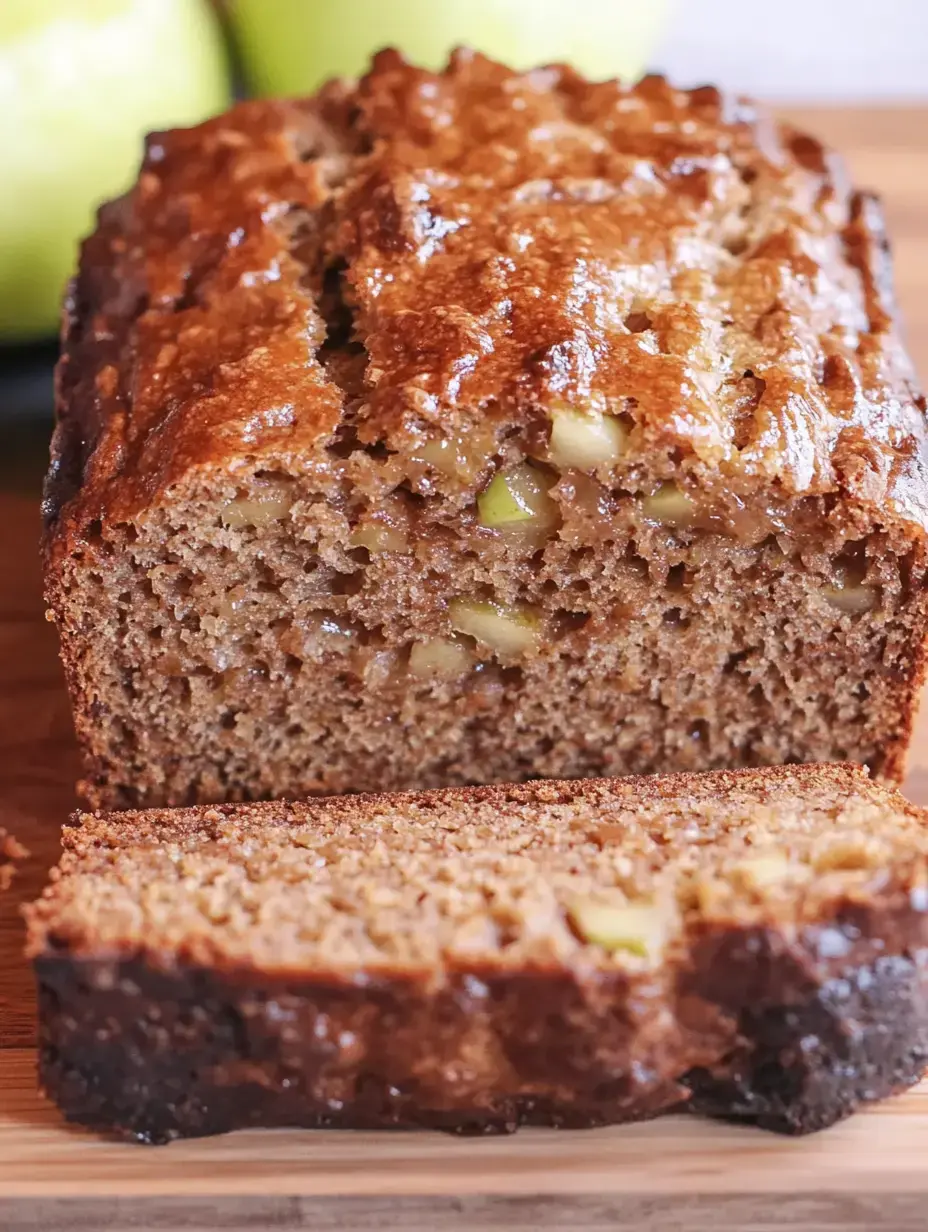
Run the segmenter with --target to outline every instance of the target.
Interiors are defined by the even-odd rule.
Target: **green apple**
[[[262,94],[297,94],[311,91],[329,76],[361,74],[373,52],[385,46],[395,46],[415,63],[438,68],[455,46],[468,45],[522,69],[545,63],[566,61],[593,78],[636,78],[646,66],[665,16],[666,0],[341,0],[226,0],[245,74],[253,91]]]
[[[75,263],[77,240],[92,227],[94,211],[101,200],[119,194],[132,182],[139,162],[142,135],[149,130],[197,122],[229,103],[229,81],[218,21],[205,0],[0,0],[0,177],[0,340],[35,338],[54,331],[63,284]]]

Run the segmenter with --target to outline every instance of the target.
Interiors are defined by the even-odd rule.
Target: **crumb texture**
[[[797,770],[528,785],[377,797],[339,797],[308,804],[273,803],[246,807],[85,816],[66,835],[66,853],[60,875],[33,913],[40,949],[49,935],[73,951],[118,950],[183,953],[224,962],[337,971],[400,967],[434,974],[447,963],[581,962],[594,965],[653,965],[678,942],[691,919],[732,911],[762,922],[783,908],[794,925],[816,919],[822,903],[878,886],[901,853],[913,870],[928,851],[928,837],[920,813],[858,771],[815,767]]]
[[[922,814],[854,767],[826,766],[624,780],[548,783],[392,796],[85,817],[66,833],[64,858],[44,897],[30,910],[30,947],[39,980],[43,1083],[73,1119],[151,1141],[257,1124],[419,1125],[491,1131],[529,1123],[581,1125],[639,1118],[681,1105],[794,1133],[817,1129],[917,1079],[928,1054],[928,1009],[923,956],[928,935],[928,835]]]

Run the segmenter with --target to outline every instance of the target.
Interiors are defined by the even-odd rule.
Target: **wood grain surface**
[[[34,1090],[33,989],[21,952],[20,904],[36,896],[57,853],[57,830],[73,806],[78,767],[56,655],[54,629],[44,622],[38,560],[38,494],[22,491],[21,476],[8,476],[0,504],[0,824],[30,849],[9,890],[0,896],[0,1229],[310,1228],[453,1229],[639,1228],[750,1229],[922,1229],[928,1226],[928,1085],[821,1135],[799,1141],[677,1117],[638,1126],[583,1132],[525,1131],[509,1139],[455,1139],[440,1135],[272,1131],[150,1149],[107,1142],[65,1126]],[[788,114],[845,152],[858,183],[879,188],[886,202],[907,336],[923,378],[928,374],[928,109],[793,112]],[[928,804],[928,715],[918,725],[906,790],[912,799]]]

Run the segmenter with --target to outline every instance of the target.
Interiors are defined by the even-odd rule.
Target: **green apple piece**
[[[63,287],[76,261],[76,242],[92,228],[95,209],[102,200],[118,195],[132,183],[140,160],[142,138],[146,131],[196,123],[229,104],[230,88],[220,28],[205,0],[7,0],[0,0],[0,113],[7,118],[0,131],[0,165],[4,185],[0,198],[0,340],[38,337],[55,331]]]
[[[823,593],[826,600],[832,606],[842,612],[850,614],[858,614],[871,611],[879,604],[879,591],[872,586],[848,584],[844,586],[827,586],[823,588]]]
[[[643,72],[663,24],[667,7],[666,0],[589,0],[579,5],[572,0],[348,0],[343,4],[326,0],[229,0],[228,7],[246,76],[253,91],[263,94],[297,94],[311,91],[331,76],[363,74],[372,53],[386,46],[397,47],[411,62],[438,69],[456,46],[469,46],[523,70],[545,63],[567,62],[593,78],[635,78]]]
[[[522,463],[510,469],[498,472],[477,499],[479,520],[482,525],[489,528],[498,528],[520,523],[529,523],[540,528],[552,527],[558,521],[559,511],[557,504],[548,494],[549,480],[528,463]]]
[[[646,516],[660,522],[676,526],[684,526],[692,521],[696,512],[695,505],[689,496],[678,488],[671,480],[660,485],[657,491],[643,500],[643,508]]]
[[[537,648],[541,629],[538,613],[530,606],[519,604],[511,605],[459,596],[452,600],[448,608],[451,626],[456,632],[473,637],[480,644],[503,656],[516,656]]]
[[[627,434],[621,422],[614,417],[597,412],[576,411],[569,408],[558,408],[553,413],[548,457],[558,466],[583,469],[594,469],[599,466],[611,466],[622,456]]]
[[[668,922],[667,913],[652,903],[627,903],[615,904],[577,899],[569,906],[568,911],[575,928],[585,940],[612,952],[622,951],[640,958],[656,961],[664,947]]]
[[[409,658],[409,672],[413,677],[443,681],[456,680],[473,666],[474,657],[470,649],[464,643],[446,638],[431,638],[413,645]]]

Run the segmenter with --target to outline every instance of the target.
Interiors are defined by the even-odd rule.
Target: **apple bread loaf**
[[[424,1126],[489,1133],[526,1123],[582,1126],[630,1120],[684,1108],[795,1133],[816,1130],[917,1080],[928,1057],[928,833],[923,814],[855,766],[830,765],[506,786],[86,816],[65,832],[65,855],[45,895],[30,911],[30,947],[39,985],[40,1082],[72,1121],[147,1141],[270,1125],[353,1127]]]
[[[888,779],[899,777],[925,657],[926,408],[897,333],[884,228],[877,202],[849,187],[839,162],[815,141],[710,88],[682,91],[653,76],[634,86],[588,83],[563,66],[520,74],[466,52],[435,74],[383,52],[359,83],[333,83],[307,101],[246,103],[197,128],[152,136],[136,187],[103,210],[67,299],[55,435],[44,510],[48,606],[57,622],[91,804],[121,807],[803,761],[860,760]]]

